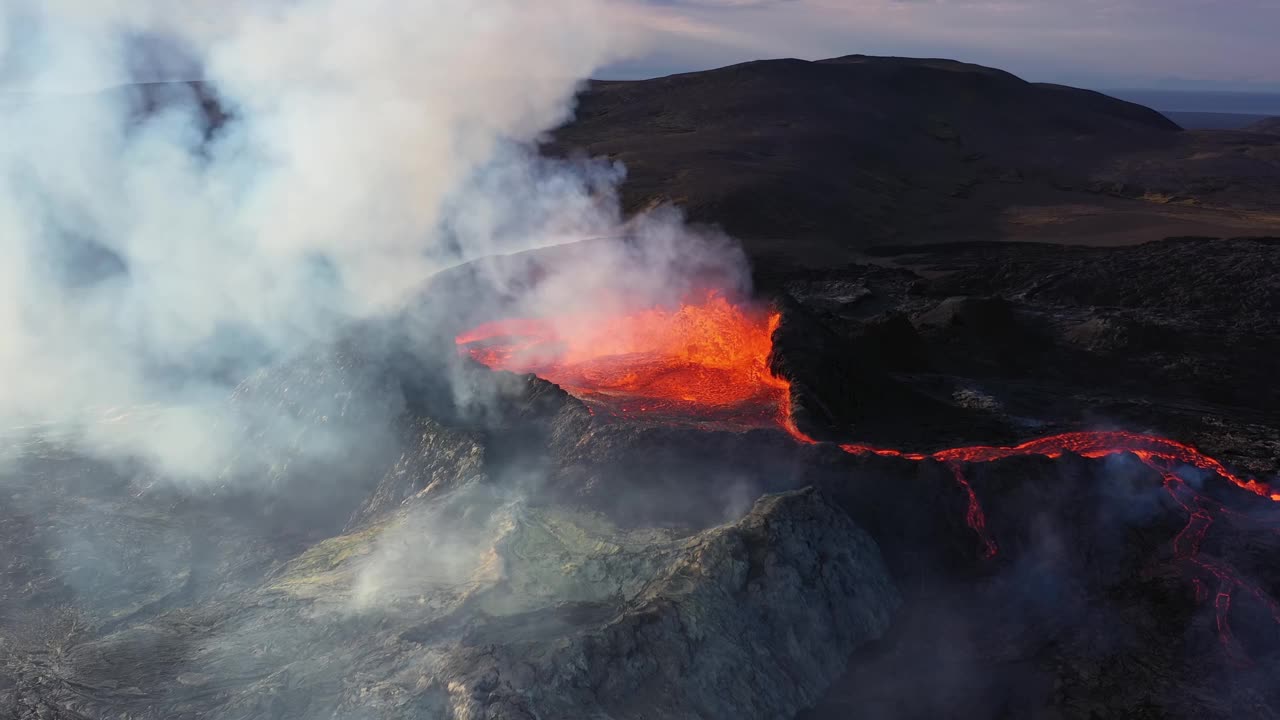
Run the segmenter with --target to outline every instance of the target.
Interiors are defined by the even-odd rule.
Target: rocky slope
[[[403,455],[357,508],[346,530],[290,556],[287,518],[313,517],[309,502],[276,509],[269,527],[244,522],[245,511],[208,496],[173,498],[144,492],[133,480],[77,485],[65,461],[48,454],[7,480],[0,541],[11,564],[0,583],[1,713],[14,718],[419,718],[652,717],[725,718],[789,716],[818,701],[855,649],[884,634],[900,600],[874,542],[842,511],[814,489],[762,497],[725,524],[647,526],[634,515],[562,486],[563,503],[529,485],[527,457],[518,461],[474,432],[450,429],[422,417],[408,427]],[[535,381],[525,406],[547,397],[562,407],[541,422],[570,428],[581,421],[577,403]],[[564,467],[604,469],[606,463],[565,446],[553,450]]]

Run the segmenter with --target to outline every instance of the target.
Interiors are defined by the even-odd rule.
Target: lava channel
[[[805,445],[818,442],[798,429],[792,419],[790,382],[770,372],[774,333],[780,322],[779,313],[730,302],[722,293],[708,292],[676,308],[655,307],[620,313],[587,312],[551,318],[509,319],[486,323],[456,337],[458,348],[490,369],[535,374],[579,398],[595,413],[635,419],[753,427],[779,427]],[[1187,524],[1173,541],[1173,560],[1190,565],[1197,600],[1206,601],[1212,594],[1219,636],[1229,652],[1239,654],[1229,626],[1232,593],[1243,591],[1263,604],[1280,625],[1280,605],[1262,590],[1220,563],[1200,557],[1199,544],[1217,517],[1234,513],[1192,489],[1176,471],[1189,466],[1210,473],[1254,495],[1280,503],[1280,492],[1259,481],[1233,473],[1220,462],[1188,445],[1171,439],[1124,431],[1084,431],[1048,436],[1012,446],[966,446],[921,453],[848,442],[838,446],[847,453],[944,463],[969,501],[965,520],[978,539],[983,557],[996,557],[999,547],[990,532],[980,500],[964,474],[965,465],[1023,456],[1059,457],[1068,452],[1090,459],[1129,452],[1161,476],[1165,490],[1188,515]]]

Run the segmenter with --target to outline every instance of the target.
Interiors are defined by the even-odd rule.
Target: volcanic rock
[[[530,640],[463,652],[474,660],[448,664],[462,676],[450,682],[460,715],[494,717],[574,716],[704,718],[785,717],[815,702],[847,657],[846,651],[882,634],[898,601],[869,539],[820,496],[808,491],[764,498],[740,523],[706,532],[682,544],[672,560],[617,614],[605,610],[605,622],[556,641],[541,651],[528,647]],[[589,616],[600,608],[561,608],[560,613]]]
[[[348,531],[365,526],[390,514],[415,495],[447,491],[472,482],[486,482],[485,447],[474,435],[449,429],[428,418],[418,418],[407,431],[406,450],[355,512],[347,526]]]
[[[136,718],[241,717],[311,718],[332,713],[368,717],[643,717],[658,707],[666,717],[778,717],[816,702],[852,650],[883,633],[899,600],[871,539],[814,490],[762,498],[742,520],[688,536],[659,529],[621,531],[601,516],[527,507],[477,479],[424,497],[378,525],[320,543],[296,558],[259,589],[238,598],[160,616],[61,651],[55,665],[45,669],[7,663],[8,686],[0,686],[0,708],[14,717],[97,717],[126,711]]]

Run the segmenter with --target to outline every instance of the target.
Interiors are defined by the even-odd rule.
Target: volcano
[[[533,374],[558,385],[587,404],[617,418],[650,420],[666,423],[709,423],[741,430],[767,423],[786,431],[797,443],[817,443],[795,425],[791,411],[791,383],[772,372],[773,339],[781,320],[780,313],[729,301],[721,291],[707,291],[674,308],[653,307],[615,314],[590,313],[559,317],[509,319],[485,323],[454,338],[460,350],[490,369]],[[1012,446],[960,446],[916,453],[850,441],[837,445],[844,453],[945,463],[967,498],[966,524],[979,538],[984,558],[992,558],[999,552],[980,500],[964,473],[965,466],[1023,456],[1100,458],[1125,453],[1134,455],[1160,478],[1164,488],[1187,515],[1186,524],[1173,541],[1175,557],[1194,563],[1196,595],[1212,589],[1219,636],[1232,652],[1230,609],[1232,593],[1241,589],[1260,600],[1280,625],[1280,603],[1227,568],[1198,558],[1200,543],[1219,513],[1227,511],[1191,487],[1180,473],[1186,469],[1207,473],[1253,495],[1280,504],[1280,490],[1228,470],[1222,463],[1179,441],[1134,432],[1111,430],[1072,432],[1034,439]]]
[[[791,416],[791,383],[771,370],[773,338],[781,319],[780,313],[729,301],[721,291],[710,291],[675,308],[654,307],[621,314],[583,314],[558,318],[512,319],[489,322],[457,336],[454,344],[476,361],[494,370],[534,374],[567,390],[581,400],[619,417],[723,422],[746,429],[751,421],[770,420],[804,444],[816,441],[797,428]],[[1178,441],[1123,431],[1073,432],[1029,441],[1012,447],[968,446],[925,452],[909,452],[857,443],[839,444],[844,452],[956,463],[987,462],[1026,454],[1055,458],[1070,452],[1090,459],[1129,451],[1146,461],[1176,463],[1212,473],[1242,489],[1279,503],[1280,492],[1257,480],[1236,475],[1214,459]]]
[[[132,457],[110,462],[49,437],[21,435],[0,467],[0,717],[43,720],[270,718],[1280,718],[1280,243],[1275,238],[1279,143],[1260,132],[1182,132],[1154,112],[1087,92],[1032,83],[963,62],[855,57],[816,63],[769,61],[657,80],[589,84],[574,121],[555,132],[550,154],[587,151],[626,163],[620,200],[632,212],[679,203],[692,220],[718,224],[742,239],[751,273],[689,273],[697,282],[666,284],[673,267],[687,260],[659,237],[603,238],[617,264],[595,268],[603,252],[580,243],[475,261],[442,272],[392,316],[357,322],[332,341],[255,369],[225,401],[228,417],[246,419],[244,454],[210,484],[163,477]],[[145,407],[87,416],[82,427],[168,437]],[[656,239],[655,272],[636,248]]]

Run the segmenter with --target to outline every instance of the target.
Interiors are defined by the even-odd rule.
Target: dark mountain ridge
[[[1089,204],[1121,227],[1159,227],[1132,242],[1176,234],[1248,235],[1250,223],[1197,208],[1118,202],[1162,194],[1161,199],[1195,194],[1186,176],[1222,172],[1201,149],[1186,152],[1187,146],[1225,140],[1187,132],[1154,110],[1088,90],[1024,81],[1004,71],[948,60],[850,56],[822,61],[770,60],[641,81],[592,82],[580,95],[576,120],[557,131],[551,152],[583,151],[620,160],[629,168],[622,201],[631,211],[669,200],[683,207],[693,220],[720,223],[758,255],[793,254],[803,245],[819,256],[881,244],[1024,237],[1064,223],[1063,213],[1022,221],[1020,208]],[[1272,187],[1280,183],[1280,164],[1271,152],[1255,174]],[[1197,154],[1203,167],[1151,170],[1156,163]],[[1115,228],[1079,228],[1077,242]],[[1141,175],[1131,165],[1132,157],[1144,157]],[[1221,202],[1222,197],[1202,197],[1195,202]],[[770,239],[788,237],[782,246]]]

